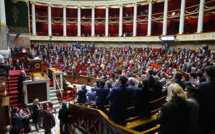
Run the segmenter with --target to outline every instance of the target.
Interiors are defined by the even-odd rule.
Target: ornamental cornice
[[[109,7],[114,6],[123,5],[137,3],[143,3],[148,1],[146,0],[28,0],[30,1],[34,1],[39,4],[43,5],[49,3],[53,5],[54,6],[58,6],[58,7],[63,5],[67,5],[68,7],[70,6],[75,7],[73,6],[81,5],[83,7],[89,7],[93,6],[98,7],[96,6],[101,6],[105,7],[106,6],[111,6]],[[154,0],[157,1],[164,1],[162,0]]]

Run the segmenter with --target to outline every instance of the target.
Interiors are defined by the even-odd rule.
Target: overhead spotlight
[[[159,36],[159,39],[163,41],[175,41],[176,40],[176,36]]]

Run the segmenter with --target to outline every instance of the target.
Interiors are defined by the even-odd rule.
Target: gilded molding
[[[95,6],[91,6],[91,8],[95,8]]]
[[[66,8],[67,6],[68,5],[63,5],[61,6]]]
[[[62,35],[65,37],[68,35],[64,34]]]
[[[78,4],[77,8],[81,8],[80,4],[79,6]]]
[[[137,5],[137,2],[134,2],[133,5]]]
[[[4,22],[0,22],[1,27],[2,26],[6,26],[6,23]]]
[[[109,5],[105,5],[105,8],[109,8]]]
[[[147,34],[146,36],[151,36],[151,34]]]
[[[48,3],[47,6],[52,6],[52,4]]]
[[[81,41],[85,40],[86,41],[103,42],[139,42],[161,42],[159,38],[159,36],[145,36],[127,37],[81,37],[79,34],[77,37],[73,37],[69,36],[66,37],[62,36],[53,36],[51,40],[54,41]],[[212,33],[207,33],[193,34],[189,34],[177,35],[177,39],[176,42],[179,41],[214,41],[215,39],[215,32],[210,32]],[[33,41],[46,41],[50,40],[50,37],[48,36],[30,36],[30,40]]]
[[[32,4],[36,4],[36,2],[34,1],[29,2]]]
[[[120,7],[123,7],[123,5],[121,4],[117,5]]]
[[[147,0],[147,3],[151,3],[155,1],[153,0]]]
[[[32,36],[36,36],[37,34],[36,33],[32,33]]]
[[[195,33],[202,33],[204,31],[198,31]]]
[[[182,32],[177,33],[180,35],[181,35],[184,33]]]

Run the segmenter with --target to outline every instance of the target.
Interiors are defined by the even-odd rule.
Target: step
[[[58,99],[55,95],[54,97],[50,97],[50,100],[58,100]]]
[[[17,87],[9,87],[10,91],[15,90],[17,90]],[[8,92],[8,87],[7,90]]]
[[[55,109],[59,109],[60,108],[60,104],[56,104],[58,105],[53,105],[54,110]]]
[[[12,87],[17,87],[18,83],[13,83],[11,84],[10,82],[9,86]],[[8,87],[8,84],[7,85]]]
[[[56,93],[50,93],[50,97],[55,97],[56,95]]]
[[[18,80],[18,77],[10,77],[9,80]]]
[[[18,83],[18,80],[9,80],[9,84],[12,83]],[[6,83],[8,83],[7,80]]]
[[[53,101],[50,102],[54,104],[52,105],[59,104],[59,101],[57,100]]]

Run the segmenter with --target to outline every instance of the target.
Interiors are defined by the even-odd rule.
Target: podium
[[[43,63],[42,59],[29,59],[29,60],[31,64],[32,73],[33,72],[43,72]]]
[[[77,76],[77,84],[83,84],[87,85],[88,83],[88,78],[90,77],[86,76]]]
[[[63,72],[54,68],[47,68],[47,74],[49,78],[53,81],[53,85],[55,90],[57,89],[61,90],[59,89],[63,89]]]
[[[24,93],[24,100],[25,104],[30,105],[33,103],[34,99],[38,98],[41,103],[50,102],[50,97],[49,80],[50,80],[46,74],[42,72],[35,72],[30,74],[30,75],[34,80],[35,81],[29,80],[23,81]]]

